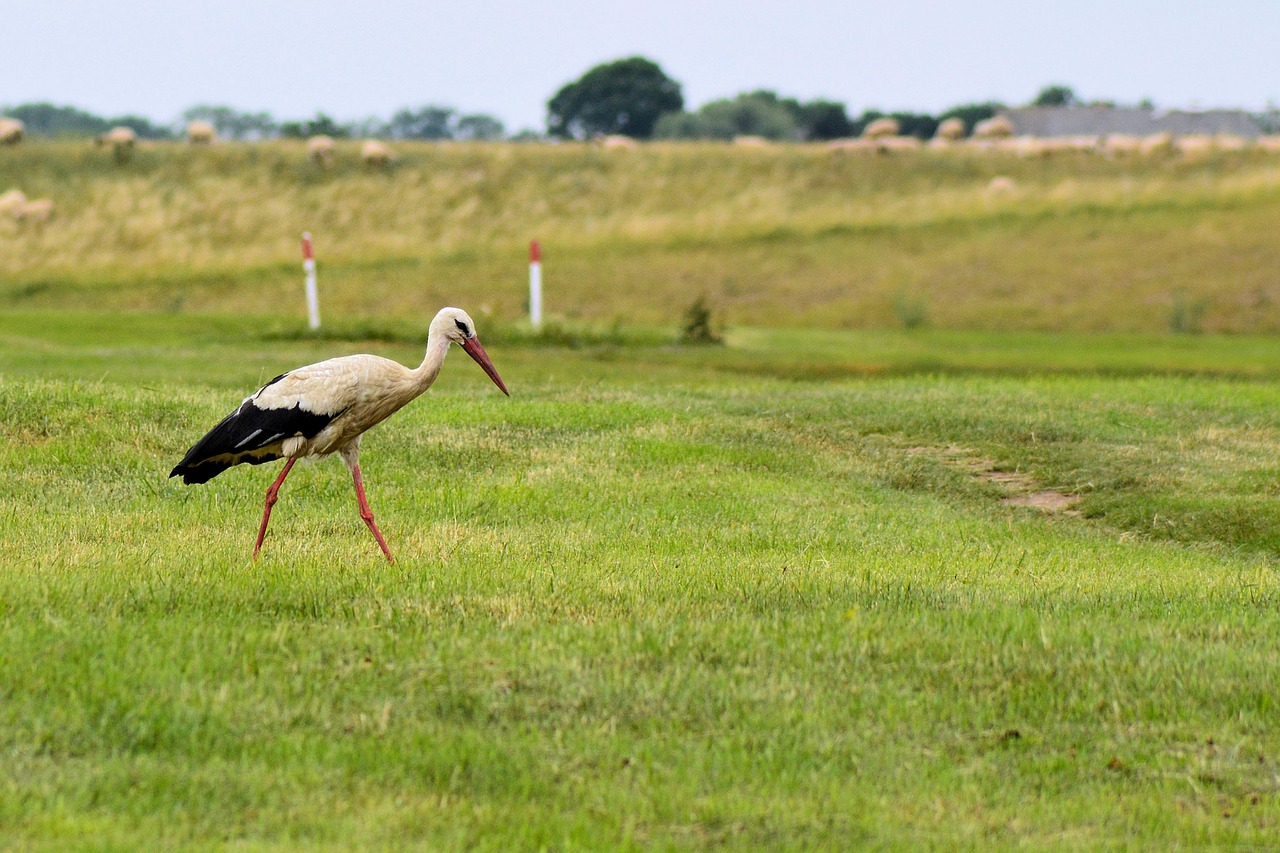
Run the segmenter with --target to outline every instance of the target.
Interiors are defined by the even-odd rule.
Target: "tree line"
[[[579,79],[563,86],[548,103],[548,133],[557,138],[578,139],[617,134],[643,139],[730,139],[740,136],[757,136],[779,141],[814,141],[859,136],[869,124],[885,116],[896,119],[902,135],[931,139],[943,120],[959,117],[969,129],[1007,107],[998,100],[961,104],[934,114],[905,111],[891,112],[869,109],[856,116],[849,115],[843,103],[825,100],[803,102],[766,90],[748,91],[731,98],[714,100],[693,111],[686,111],[680,84],[669,77],[656,63],[642,57],[633,57],[595,66]],[[1117,106],[1114,101],[1080,99],[1069,85],[1045,85],[1027,105],[1053,107],[1088,106]],[[1277,110],[1273,109],[1253,117],[1263,128],[1280,127]],[[1145,99],[1134,106],[1153,110],[1151,99]]]
[[[592,102],[589,98],[567,107],[563,99],[550,105],[547,135],[554,138],[581,139],[616,133],[643,139],[729,139],[746,134],[774,139],[821,140],[858,135],[866,125],[885,114],[871,109],[851,119],[842,103],[818,100],[803,103],[764,89],[710,102],[695,112],[683,112],[683,101],[666,101],[667,109],[652,111],[648,94],[627,91]],[[181,138],[187,121],[202,120],[212,124],[221,138],[250,141],[277,138],[305,138],[322,134],[337,138],[368,138],[477,141],[541,138],[542,134],[527,130],[509,136],[502,121],[487,114],[467,113],[436,105],[400,109],[388,119],[370,118],[355,122],[341,122],[322,112],[308,119],[279,121],[267,112],[248,112],[221,105],[201,105],[185,110],[176,124],[161,124],[141,115],[100,116],[75,107],[38,102],[0,108],[0,115],[21,119],[29,136],[51,138],[91,138],[120,125],[132,128],[139,138],[158,140]],[[938,116],[901,112],[891,114],[900,121],[902,133],[930,137],[941,119],[960,114],[969,126],[996,113],[999,103],[959,106]]]
[[[874,120],[890,114],[899,121],[902,134],[930,138],[941,121],[954,115],[964,119],[968,127],[995,114],[1003,105],[994,102],[959,105],[936,116],[909,112],[885,113],[872,109],[852,118],[843,103],[825,100],[802,102],[765,89],[744,93],[732,98],[714,100],[693,111],[686,111],[680,84],[671,78],[654,62],[639,56],[595,66],[577,80],[563,86],[548,102],[548,133],[556,138],[575,139],[618,134],[640,139],[731,139],[738,136],[758,136],[775,140],[814,141],[856,136]]]
[[[598,65],[562,87],[547,101],[546,137],[579,140],[608,135],[623,135],[638,139],[693,139],[726,140],[741,136],[757,136],[780,141],[816,141],[857,136],[872,122],[885,116],[898,120],[901,134],[930,139],[942,121],[957,116],[971,129],[1006,106],[996,101],[961,104],[935,114],[868,109],[853,117],[842,102],[819,99],[805,102],[762,89],[708,102],[695,110],[686,110],[681,84],[667,75],[656,62],[637,56]],[[0,113],[22,120],[32,136],[57,137],[97,136],[118,125],[131,127],[141,138],[166,139],[181,136],[186,123],[195,119],[211,122],[221,137],[239,140],[307,137],[322,134],[334,137],[433,140],[543,139],[541,132],[526,129],[510,136],[502,121],[484,113],[465,113],[451,107],[435,105],[399,109],[389,119],[373,118],[343,123],[322,112],[308,119],[278,121],[267,112],[246,112],[219,105],[199,105],[186,110],[177,124],[163,125],[137,115],[101,117],[73,107],[38,102],[0,109]],[[1069,86],[1058,84],[1042,87],[1031,105],[1068,106],[1085,104]],[[1263,127],[1280,127],[1280,116],[1273,110],[1255,117]],[[1114,106],[1114,102],[1094,101],[1088,103]],[[1149,99],[1137,106],[1152,107]]]
[[[340,122],[321,112],[310,119],[278,121],[267,112],[247,112],[220,105],[199,105],[183,111],[177,123],[166,125],[138,115],[103,117],[75,107],[38,102],[0,108],[0,115],[21,119],[29,136],[57,138],[96,137],[117,126],[130,126],[140,138],[162,140],[182,137],[187,122],[198,120],[211,122],[220,137],[238,140],[256,140],[274,138],[305,138],[320,134],[341,138],[366,138],[441,140],[497,140],[507,138],[505,127],[499,119],[488,115],[463,113],[450,107],[433,105],[399,110],[388,119],[370,118],[357,122]]]

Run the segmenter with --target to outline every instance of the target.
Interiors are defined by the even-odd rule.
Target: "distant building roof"
[[[1241,110],[1161,111],[1139,107],[1070,106],[1066,107],[1029,107],[1008,109],[1001,112],[1009,118],[1018,136],[1057,137],[1121,134],[1143,136],[1167,131],[1178,135],[1223,133],[1246,137],[1257,137],[1262,131],[1249,114]]]

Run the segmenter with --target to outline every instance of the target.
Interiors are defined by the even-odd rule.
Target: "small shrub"
[[[685,310],[681,336],[681,342],[691,344],[717,344],[721,342],[720,336],[715,333],[712,324],[712,314],[704,296],[700,296]]]
[[[918,297],[914,297],[901,290],[894,299],[894,312],[905,329],[915,329],[924,326],[927,320],[927,303],[925,299]]]
[[[1197,334],[1202,331],[1201,320],[1205,307],[1205,300],[1190,300],[1182,293],[1174,293],[1169,319],[1169,329],[1176,334]]]

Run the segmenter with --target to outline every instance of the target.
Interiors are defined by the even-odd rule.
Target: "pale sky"
[[[545,104],[558,88],[597,64],[637,54],[652,59],[683,86],[687,108],[761,87],[804,100],[823,98],[844,102],[852,116],[868,108],[933,112],[961,103],[990,100],[1024,104],[1046,83],[1069,84],[1079,96],[1131,103],[1150,97],[1159,107],[1241,107],[1257,111],[1280,100],[1280,0],[1071,0],[1065,3],[1022,0],[881,0],[861,3],[832,0],[646,0],[642,2],[473,0],[466,2],[299,0],[0,0],[1,56],[0,105],[46,100],[109,116],[133,112],[167,124],[188,107],[203,103],[271,113],[279,120],[308,118],[321,110],[344,122],[432,103],[499,117],[510,131],[545,128]]]

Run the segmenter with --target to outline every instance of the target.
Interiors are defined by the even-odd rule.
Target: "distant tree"
[[[795,140],[801,135],[796,116],[800,108],[794,100],[779,98],[773,91],[759,90],[750,93],[741,94],[732,100],[713,101],[703,107],[701,112],[719,123],[728,124],[733,130],[732,136],[758,136],[774,140]]]
[[[48,137],[67,136],[92,136],[105,132],[111,126],[106,119],[71,106],[59,106],[46,102],[36,102],[7,107],[3,110],[3,114],[20,120],[24,123],[27,135]]]
[[[374,116],[369,116],[361,120],[349,122],[343,126],[351,138],[373,138],[389,136],[387,120]]]
[[[317,135],[327,135],[337,139],[351,136],[351,130],[349,125],[339,123],[323,112],[317,112],[316,116],[304,125],[305,135],[309,137]]]
[[[489,141],[502,139],[505,134],[505,128],[502,122],[496,118],[485,114],[470,114],[459,117],[454,128],[454,137],[460,140]]]
[[[776,140],[797,140],[803,137],[801,121],[803,108],[795,98],[782,98],[771,90],[758,90],[737,96],[732,102],[733,108],[732,114],[740,135],[754,135]]]
[[[274,120],[269,113],[263,112],[254,113],[242,112],[228,106],[214,105],[197,105],[184,111],[181,117],[184,122],[200,120],[212,123],[220,137],[239,140],[268,138],[277,134],[279,130]]]
[[[567,139],[582,139],[597,135],[620,134],[642,139],[650,137],[659,118],[665,113],[681,111],[684,104],[680,84],[668,77],[656,63],[637,56],[593,67],[578,80],[562,87],[548,102],[548,130],[551,135]]]
[[[1262,112],[1253,114],[1253,119],[1265,134],[1273,134],[1280,133],[1280,108],[1273,102],[1268,102],[1266,109]]]
[[[890,115],[899,122],[900,129],[899,133],[903,136],[913,136],[923,140],[931,139],[934,135],[940,122],[938,118],[927,114],[920,114],[905,112],[895,112]]]
[[[799,117],[801,110],[801,105],[797,99],[783,97],[771,90],[760,89],[738,95],[734,100],[738,102],[744,102],[753,101],[770,107],[783,109],[794,117]]]
[[[414,109],[402,109],[396,112],[388,123],[380,124],[371,118],[361,126],[360,134],[367,136],[385,136],[393,139],[442,140],[495,140],[504,138],[505,128],[500,120],[486,114],[461,114],[453,108],[437,105],[427,105]]]
[[[456,111],[451,108],[434,105],[426,105],[416,109],[402,109],[396,112],[387,126],[386,135],[393,139],[445,140],[454,138],[454,124]]]
[[[851,134],[853,126],[842,103],[819,100],[803,103],[793,98],[784,98],[769,90],[758,90],[738,95],[731,99],[721,99],[707,103],[695,112],[668,113],[660,118],[654,130],[654,137],[669,139],[730,139],[736,136],[753,135],[776,140],[816,140],[840,138]]]
[[[286,138],[307,138],[318,135],[325,135],[337,138],[345,138],[351,136],[351,128],[347,125],[340,124],[330,117],[322,112],[317,112],[316,116],[310,120],[285,122],[279,125],[279,133]]]
[[[701,111],[694,113],[681,111],[664,113],[655,124],[652,138],[676,140],[709,139],[730,139],[735,135],[732,123],[726,120],[718,122]]]
[[[149,118],[133,115],[113,117],[101,117],[80,109],[68,106],[58,106],[45,102],[38,102],[0,108],[0,114],[20,119],[24,124],[29,135],[43,137],[88,137],[100,135],[115,126],[129,126],[139,137],[155,139],[169,138],[172,134],[167,128],[153,123]]]
[[[796,117],[801,108],[794,100],[779,98],[775,93],[765,90],[741,94],[732,99],[720,99],[707,103],[695,113],[668,113],[661,118],[655,128],[654,137],[670,139],[713,139],[728,140],[738,136],[757,136],[777,140],[793,140],[800,137],[801,133]]]
[[[1056,84],[1043,87],[1032,102],[1032,106],[1059,107],[1073,106],[1079,102],[1077,97],[1072,88],[1064,85]]]
[[[827,140],[847,137],[852,135],[852,123],[847,114],[845,104],[822,100],[815,100],[800,105],[796,121],[805,140]]]

